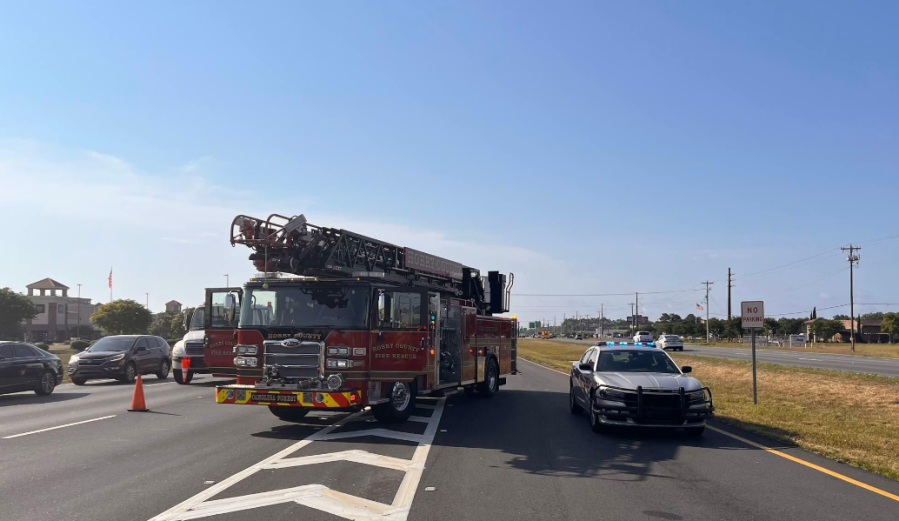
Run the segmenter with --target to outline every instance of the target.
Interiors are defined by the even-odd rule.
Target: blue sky
[[[815,2],[739,3],[570,2],[560,6],[543,2],[329,3],[99,3],[15,3],[5,6],[0,32],[0,203],[13,218],[0,260],[0,285],[20,290],[28,283],[50,275],[102,302],[108,298],[104,277],[115,265],[116,297],[149,298],[155,310],[172,298],[189,303],[202,299],[202,288],[244,278],[253,272],[244,251],[228,248],[225,229],[235,213],[305,213],[313,224],[340,225],[480,267],[516,272],[516,294],[588,294],[690,290],[642,297],[647,314],[691,312],[701,295],[695,284],[714,279],[712,312],[727,312],[724,280],[728,266],[737,273],[733,299],[766,299],[768,313],[785,313],[848,303],[848,264],[837,252],[740,280],[742,276],[831,250],[851,241],[864,243],[856,287],[858,302],[899,302],[895,263],[899,240],[864,242],[899,235],[894,207],[899,193],[899,35],[893,25],[899,14],[896,2]],[[629,311],[629,297],[521,297],[513,298],[514,311],[525,320],[595,312],[602,301],[614,317]]]

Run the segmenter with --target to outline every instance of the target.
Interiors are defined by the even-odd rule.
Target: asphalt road
[[[892,358],[809,352],[798,347],[791,350],[760,349],[756,350],[758,361],[792,366],[839,370],[875,374],[894,377],[899,377],[899,358]],[[739,348],[704,346],[685,344],[683,353],[722,358],[744,360],[751,360],[751,348]],[[552,340],[590,345],[595,345],[595,340],[552,339]]]
[[[567,408],[567,376],[522,361],[522,375],[508,377],[509,384],[490,400],[456,394],[445,399],[419,398],[414,421],[384,429],[367,414],[312,414],[301,425],[280,422],[263,407],[214,405],[209,378],[196,385],[182,386],[148,377],[145,392],[151,413],[127,413],[132,388],[122,384],[63,385],[48,399],[29,394],[0,396],[0,520],[167,520],[201,518],[218,520],[379,518],[424,520],[519,519],[762,520],[895,520],[899,511],[899,502],[710,429],[700,439],[688,438],[679,433],[630,431],[601,435],[591,433],[586,417],[570,415]],[[898,482],[721,425],[717,427],[898,496]],[[18,434],[113,415],[113,417],[11,438]]]

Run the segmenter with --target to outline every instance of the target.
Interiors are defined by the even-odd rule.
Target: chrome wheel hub
[[[396,411],[404,411],[409,405],[411,398],[407,384],[397,382],[394,384],[391,395],[392,403]]]

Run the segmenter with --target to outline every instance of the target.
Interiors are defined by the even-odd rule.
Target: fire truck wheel
[[[173,374],[175,381],[179,384],[185,385],[190,383],[193,377],[193,371],[187,371],[186,378],[184,374],[181,369],[174,369]]]
[[[293,422],[300,422],[309,412],[307,409],[295,407],[273,406],[269,406],[269,409],[275,416],[284,421]]]
[[[485,368],[485,381],[478,384],[478,391],[479,395],[485,398],[491,397],[498,392],[499,388],[498,368],[497,366],[496,359],[489,359]]]
[[[388,402],[376,405],[372,407],[372,412],[376,420],[382,423],[400,423],[405,421],[413,412],[415,405],[415,397],[417,393],[415,382],[395,382],[390,389],[390,394]]]

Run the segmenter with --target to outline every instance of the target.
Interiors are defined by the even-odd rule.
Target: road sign
[[[742,301],[741,305],[742,329],[750,329],[751,333],[751,341],[752,363],[753,385],[752,384],[754,405],[758,403],[757,394],[757,373],[756,350],[756,333],[758,329],[762,329],[764,325],[764,305],[763,301]]]
[[[764,301],[742,301],[741,304],[742,329],[760,329],[764,327]]]

